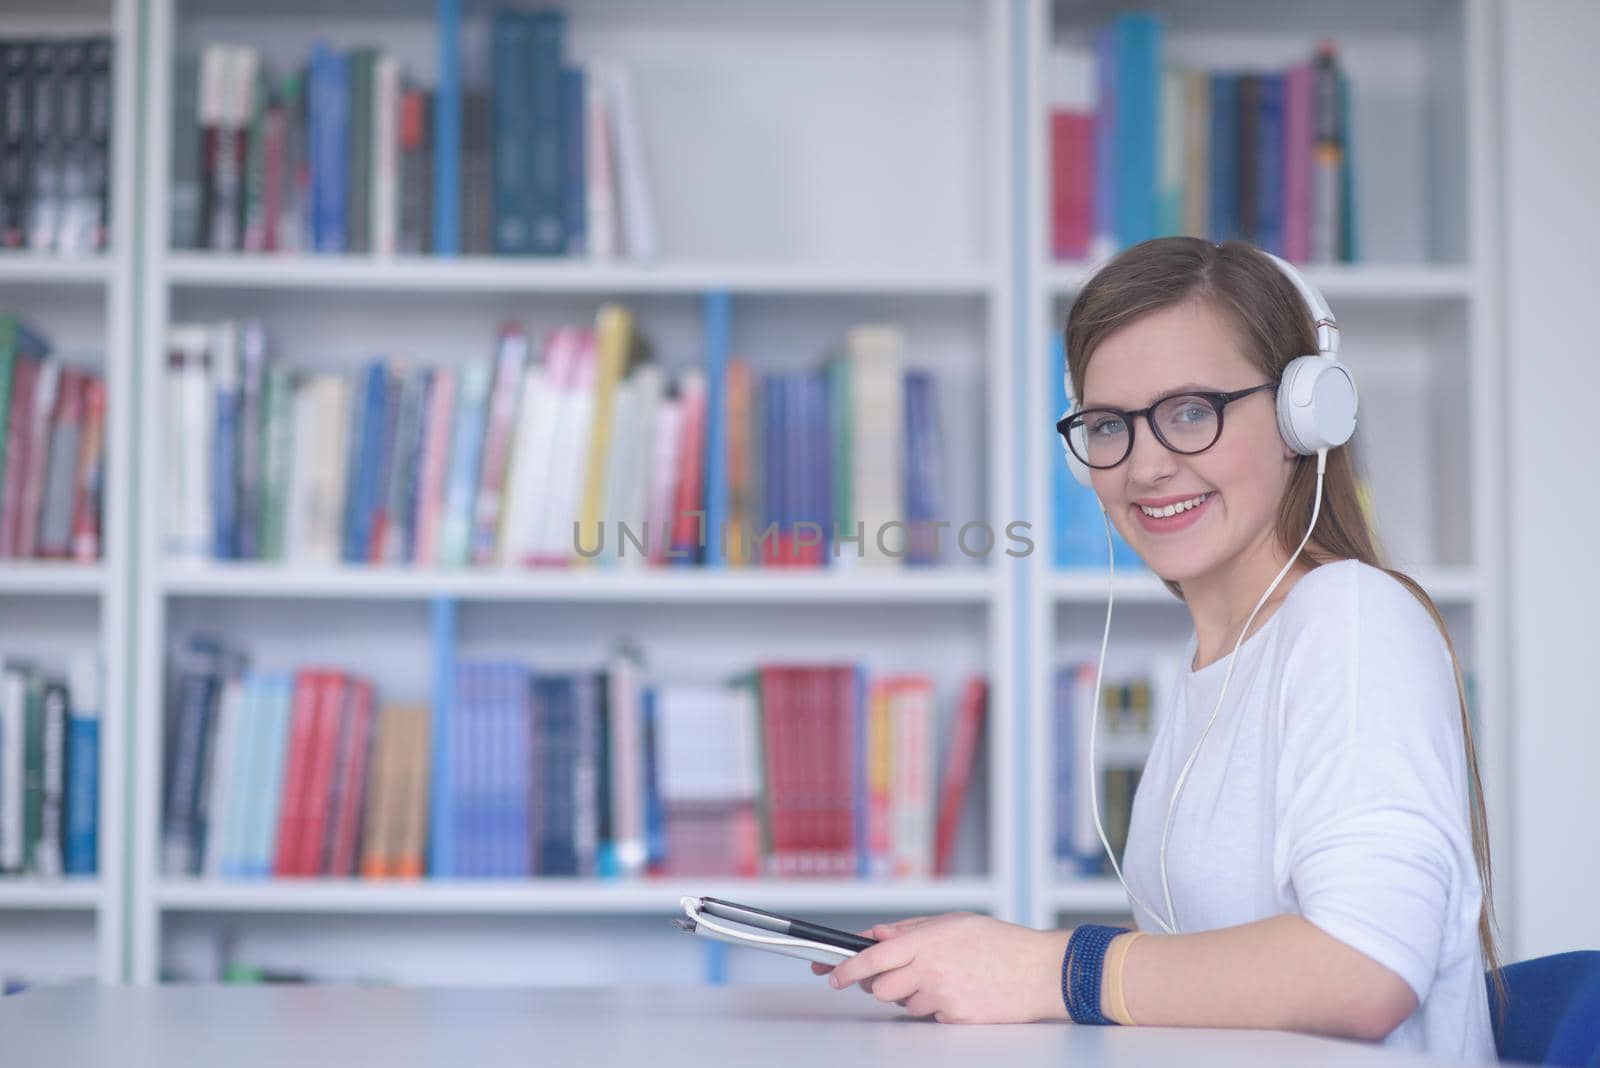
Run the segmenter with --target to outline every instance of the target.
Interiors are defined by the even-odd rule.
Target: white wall
[[[1510,863],[1514,893],[1515,959],[1580,948],[1600,948],[1600,704],[1594,671],[1600,627],[1600,580],[1594,568],[1600,524],[1600,313],[1600,215],[1594,199],[1600,184],[1600,68],[1593,49],[1600,40],[1600,5],[1588,0],[1516,0],[1503,6],[1505,252],[1509,488],[1513,735],[1517,801],[1512,834],[1496,834],[1501,863]]]

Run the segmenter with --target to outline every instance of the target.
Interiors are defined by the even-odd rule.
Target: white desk
[[[1289,1065],[1376,1066],[1434,1063],[1368,1046],[1277,1032],[1099,1028],[1054,1024],[988,1027],[945,1025],[910,1018],[856,990],[770,988],[435,990],[334,987],[212,987],[40,989],[0,1000],[0,1064],[11,1066],[166,1068],[366,1068],[536,1066],[691,1068],[714,1065],[844,1068],[856,1065],[946,1068],[1182,1065],[1186,1068]]]

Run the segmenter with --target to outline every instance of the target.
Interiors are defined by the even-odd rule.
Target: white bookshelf
[[[1045,420],[1045,340],[1090,268],[1045,258],[1044,58],[1052,35],[1098,24],[1114,7],[1089,0],[824,0],[820,3],[591,0],[567,4],[572,54],[616,56],[635,71],[664,249],[652,263],[487,258],[248,257],[166,249],[171,63],[178,47],[245,40],[279,64],[302,57],[313,39],[383,45],[427,85],[435,80],[431,2],[386,6],[362,0],[272,8],[228,0],[83,0],[61,15],[46,0],[23,0],[23,33],[113,28],[118,40],[115,209],[122,239],[138,217],[143,240],[81,261],[0,254],[0,302],[32,312],[64,352],[104,354],[109,391],[105,561],[99,566],[0,564],[0,635],[0,654],[98,645],[105,653],[100,878],[88,883],[0,882],[0,935],[22,971],[153,982],[164,966],[208,977],[221,957],[324,974],[444,982],[688,982],[704,976],[702,948],[665,927],[679,893],[712,893],[844,923],[968,908],[1041,925],[1123,912],[1114,879],[1055,879],[1050,851],[1052,669],[1093,652],[1103,616],[1104,574],[1051,567],[1049,471],[1061,458]],[[388,351],[430,362],[487,354],[494,323],[511,317],[531,329],[585,320],[605,298],[629,303],[669,371],[700,360],[707,292],[731,295],[734,349],[768,371],[808,366],[853,323],[883,318],[906,324],[909,362],[936,371],[951,431],[952,511],[1032,520],[1033,555],[935,571],[823,573],[434,570],[170,563],[161,556],[161,351],[170,322],[257,316],[266,323],[274,357],[305,368],[343,368]],[[769,658],[860,658],[876,669],[929,668],[944,696],[972,669],[992,681],[980,868],[956,878],[912,883],[688,880],[389,883],[308,880],[254,884],[165,878],[158,869],[164,660],[172,639],[197,628],[233,636],[263,668],[329,660],[375,678],[390,697],[427,697],[429,602],[456,601],[463,657],[511,656],[545,670],[595,666],[610,635],[635,637],[663,677],[715,676]],[[1246,0],[1158,1],[1175,58],[1214,68],[1270,67],[1303,56],[1324,33],[1338,39],[1354,88],[1364,264],[1308,268],[1338,314],[1362,390],[1365,445],[1418,458],[1372,473],[1382,533],[1396,557],[1437,599],[1477,685],[1481,758],[1496,843],[1506,855],[1509,809],[1503,485],[1494,439],[1467,429],[1495,425],[1501,377],[1492,0],[1324,5]],[[1151,574],[1118,571],[1112,671],[1142,669],[1187,637],[1188,615]],[[733,981],[796,981],[784,962],[731,954]],[[487,34],[468,31],[466,77],[484,77]],[[597,921],[643,950],[624,962]],[[135,130],[141,139],[143,201],[135,202]]]
[[[1374,494],[1379,532],[1394,563],[1416,578],[1439,604],[1466,670],[1476,676],[1480,758],[1495,845],[1507,849],[1509,799],[1505,678],[1503,485],[1492,436],[1465,429],[1493,425],[1504,359],[1499,347],[1491,2],[1467,0],[1438,4],[1279,4],[1253,0],[1148,4],[1164,18],[1163,59],[1210,70],[1271,70],[1307,58],[1320,38],[1335,38],[1352,83],[1360,263],[1304,267],[1340,318],[1344,360],[1354,369],[1363,397],[1358,439]],[[1029,562],[1029,828],[1031,921],[1044,925],[1096,914],[1127,915],[1116,880],[1057,878],[1053,856],[1054,669],[1097,657],[1104,620],[1106,577],[1102,567],[1057,571],[1050,542],[1051,473],[1062,457],[1053,435],[1040,426],[1047,404],[1030,400],[1019,445],[1041,549]],[[1046,372],[1048,344],[1093,266],[1051,261],[1048,243],[1048,51],[1053,39],[1077,39],[1112,15],[1114,6],[1070,0],[1028,0],[1025,126],[1027,309],[1017,373],[1062,404],[1059,368]],[[1158,707],[1191,624],[1185,608],[1152,573],[1118,568],[1107,678],[1150,673]],[[1509,916],[1503,864],[1497,867],[1502,927]],[[1407,456],[1405,464],[1376,462],[1385,454]]]
[[[1015,586],[1000,550],[980,565],[953,553],[949,568],[821,572],[436,569],[172,562],[161,555],[160,365],[168,323],[254,316],[265,322],[273,357],[301,367],[351,367],[379,352],[438,363],[487,353],[497,321],[520,319],[536,337],[549,325],[585,321],[605,298],[627,302],[669,372],[704,358],[704,296],[730,295],[733,349],[762,371],[813,367],[854,323],[890,319],[906,326],[908,364],[935,372],[948,427],[951,511],[1001,528],[1012,513],[1012,326],[1009,221],[1010,7],[1002,0],[793,5],[697,0],[641,5],[614,0],[567,5],[569,56],[612,55],[630,66],[638,90],[663,254],[652,262],[593,262],[492,257],[250,256],[166,249],[171,70],[176,51],[215,41],[248,41],[279,66],[303,58],[313,40],[377,44],[397,54],[424,85],[435,82],[431,3],[380,14],[361,0],[267,15],[225,0],[156,0],[149,4],[141,356],[143,412],[138,681],[130,977],[146,984],[168,969],[209,976],[218,955],[345,976],[351,962],[402,982],[694,981],[705,971],[705,948],[666,925],[681,893],[716,893],[846,922],[959,908],[1019,917],[1013,804]],[[862,660],[874,671],[928,670],[945,706],[970,671],[990,677],[987,790],[962,876],[914,882],[540,879],[387,883],[323,880],[247,883],[165,877],[157,867],[162,774],[163,667],[173,637],[201,628],[232,636],[264,668],[328,660],[373,677],[385,699],[428,696],[430,601],[455,601],[461,657],[512,657],[544,670],[596,667],[611,637],[632,636],[661,680],[718,678],[763,661]],[[486,76],[484,10],[466,4],[466,81]],[[727,961],[733,980],[803,981],[807,974],[735,953]],[[598,915],[637,925],[626,955]]]
[[[132,360],[133,311],[136,292],[133,232],[138,25],[137,0],[89,0],[64,6],[38,0],[10,5],[1,34],[7,38],[111,35],[114,45],[112,78],[111,247],[103,253],[73,257],[14,251],[0,252],[0,310],[17,312],[51,339],[53,356],[103,374],[107,389],[101,559],[95,564],[24,560],[0,560],[0,657],[17,656],[64,674],[75,654],[97,653],[101,670],[98,860],[96,876],[53,880],[24,877],[0,878],[0,943],[6,944],[4,971],[45,984],[88,977],[107,983],[121,980],[125,921],[123,828],[127,717],[130,500],[130,429],[134,418]]]

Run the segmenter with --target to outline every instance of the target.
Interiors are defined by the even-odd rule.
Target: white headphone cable
[[[1089,747],[1090,797],[1097,829],[1113,868],[1132,902],[1150,915],[1166,934],[1179,933],[1168,875],[1167,852],[1173,818],[1182,788],[1203,744],[1221,709],[1236,661],[1236,655],[1256,615],[1296,561],[1314,530],[1319,516],[1327,454],[1325,449],[1317,452],[1317,480],[1312,516],[1305,535],[1289,559],[1263,594],[1248,617],[1229,657],[1229,665],[1214,709],[1174,785],[1163,830],[1159,854],[1161,880],[1167,913],[1165,921],[1137,896],[1128,885],[1109,843],[1100,818],[1093,756],[1105,655],[1108,642],[1114,584],[1114,565],[1109,518],[1102,507],[1108,542],[1108,597],[1107,614],[1095,687]]]

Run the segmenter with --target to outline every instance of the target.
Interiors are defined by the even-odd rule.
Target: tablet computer
[[[679,899],[686,917],[673,920],[681,930],[714,940],[832,965],[838,963],[877,943],[872,939],[809,921],[718,898],[685,896]]]

